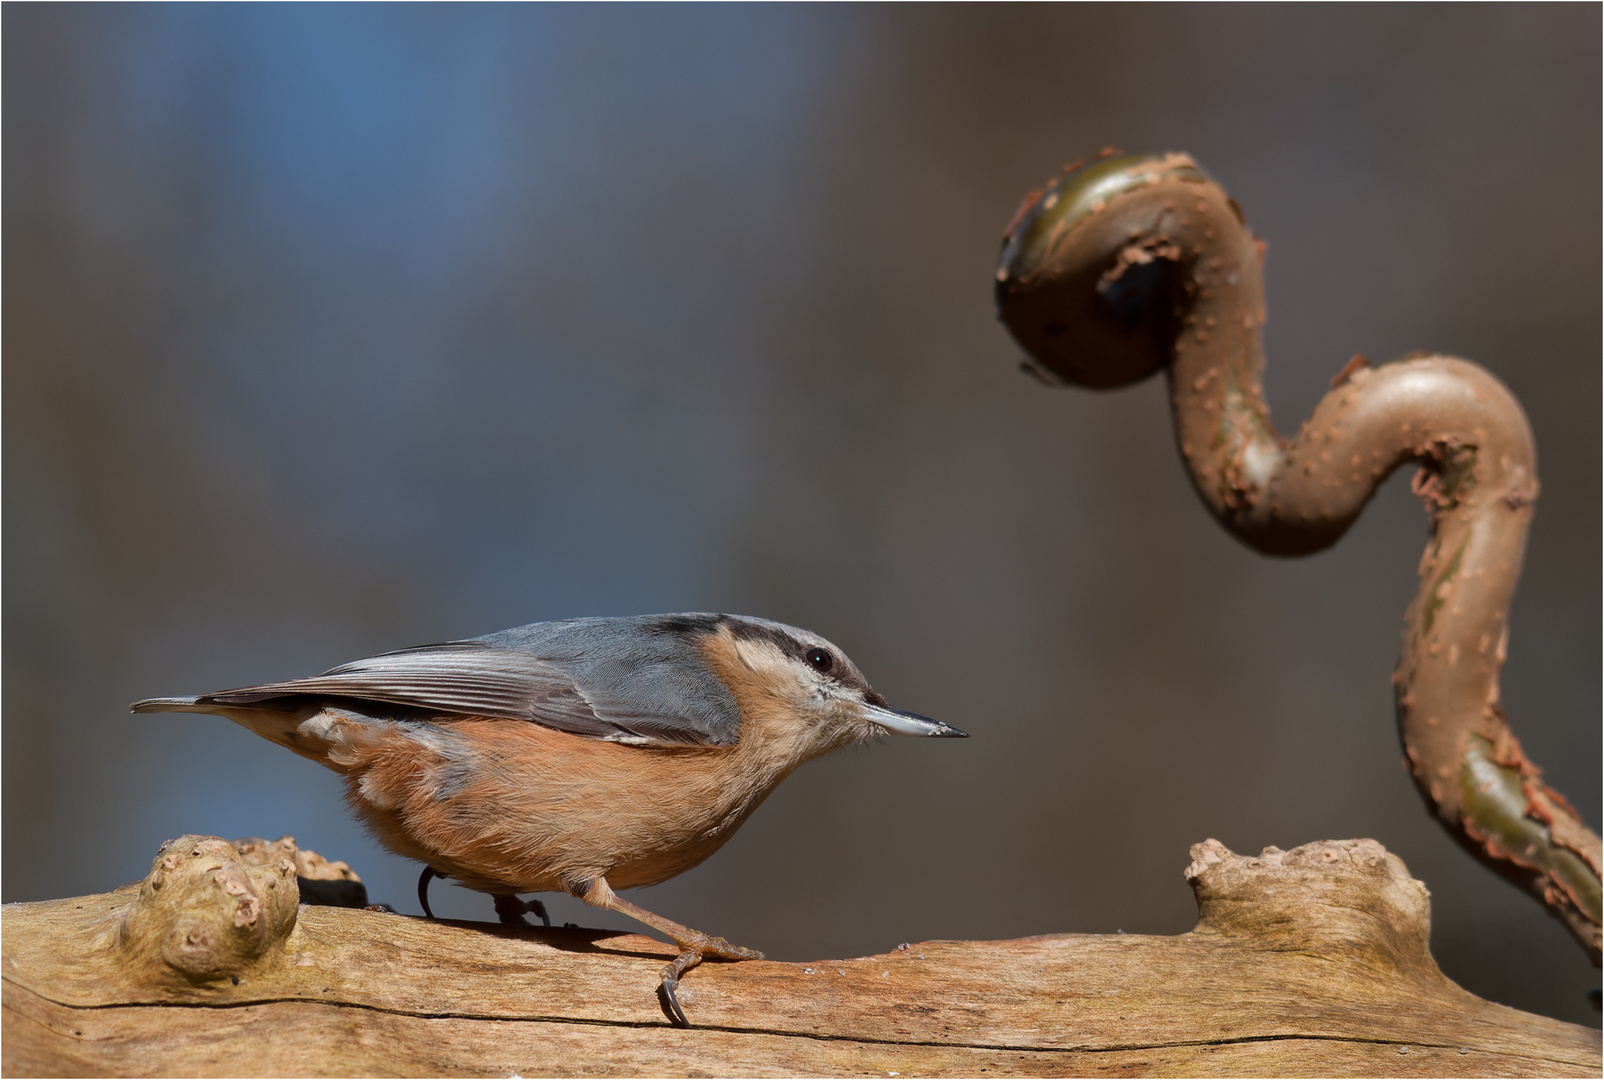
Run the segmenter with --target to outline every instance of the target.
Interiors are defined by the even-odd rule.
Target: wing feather
[[[696,716],[641,708],[639,702],[611,691],[629,679],[587,679],[568,664],[541,657],[525,649],[500,647],[481,641],[463,641],[405,649],[344,664],[315,677],[266,684],[204,695],[199,701],[227,705],[247,705],[287,697],[336,697],[406,706],[450,715],[502,717],[524,720],[582,736],[634,743],[665,745],[717,745],[728,741]]]

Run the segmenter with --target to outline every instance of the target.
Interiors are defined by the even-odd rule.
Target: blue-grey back
[[[530,656],[567,674],[601,718],[631,726],[646,722],[655,726],[672,717],[698,736],[694,741],[730,746],[739,738],[740,716],[734,697],[708,666],[699,644],[730,616],[697,613],[578,619],[530,624],[470,640]]]
[[[201,695],[195,703],[288,708],[311,697],[394,704],[440,716],[484,716],[520,719],[587,737],[638,744],[730,746],[740,738],[741,716],[733,695],[709,667],[700,645],[725,626],[738,638],[766,640],[789,654],[823,641],[805,631],[764,620],[717,614],[682,614],[579,619],[531,624],[471,639],[400,650],[344,664],[315,677]],[[843,656],[849,678],[862,679]]]

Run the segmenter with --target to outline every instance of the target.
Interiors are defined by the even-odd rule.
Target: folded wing
[[[582,736],[641,745],[731,745],[739,735],[739,714],[726,689],[715,679],[670,678],[680,692],[663,694],[664,675],[678,675],[649,664],[638,671],[614,669],[610,673],[480,641],[462,641],[400,650],[345,664],[318,676],[212,693],[194,699],[196,706],[260,706],[278,699],[333,698],[406,706],[447,716],[501,717],[522,720]]]

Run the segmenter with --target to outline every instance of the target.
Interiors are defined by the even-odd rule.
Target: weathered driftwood
[[[331,861],[312,851],[299,848],[293,837],[285,836],[274,842],[254,837],[231,841],[243,863],[249,866],[263,866],[286,859],[294,865],[301,903],[347,907],[365,907],[368,903],[367,891],[359,876],[344,861]]]
[[[1599,1032],[1484,1002],[1444,978],[1428,952],[1429,894],[1395,857],[1371,840],[1324,842],[1247,859],[1212,841],[1196,845],[1188,872],[1202,911],[1197,929],[1181,936],[1055,935],[1000,942],[924,942],[878,956],[839,961],[708,963],[685,980],[680,994],[696,1028],[670,1029],[653,994],[669,945],[630,934],[427,921],[378,911],[296,905],[295,859],[247,856],[217,838],[186,837],[164,846],[147,881],[103,895],[4,907],[4,1075],[1019,1075],[1599,1075]]]

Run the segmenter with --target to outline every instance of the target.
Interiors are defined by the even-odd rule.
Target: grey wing
[[[729,745],[739,734],[738,710],[722,685],[685,687],[692,694],[631,694],[629,684],[653,680],[654,671],[618,672],[611,679],[524,651],[471,640],[399,650],[346,664],[315,677],[268,684],[204,695],[199,702],[241,706],[289,696],[328,696],[401,705],[446,714],[513,718],[587,737],[645,745]],[[720,691],[728,703],[706,702]]]

